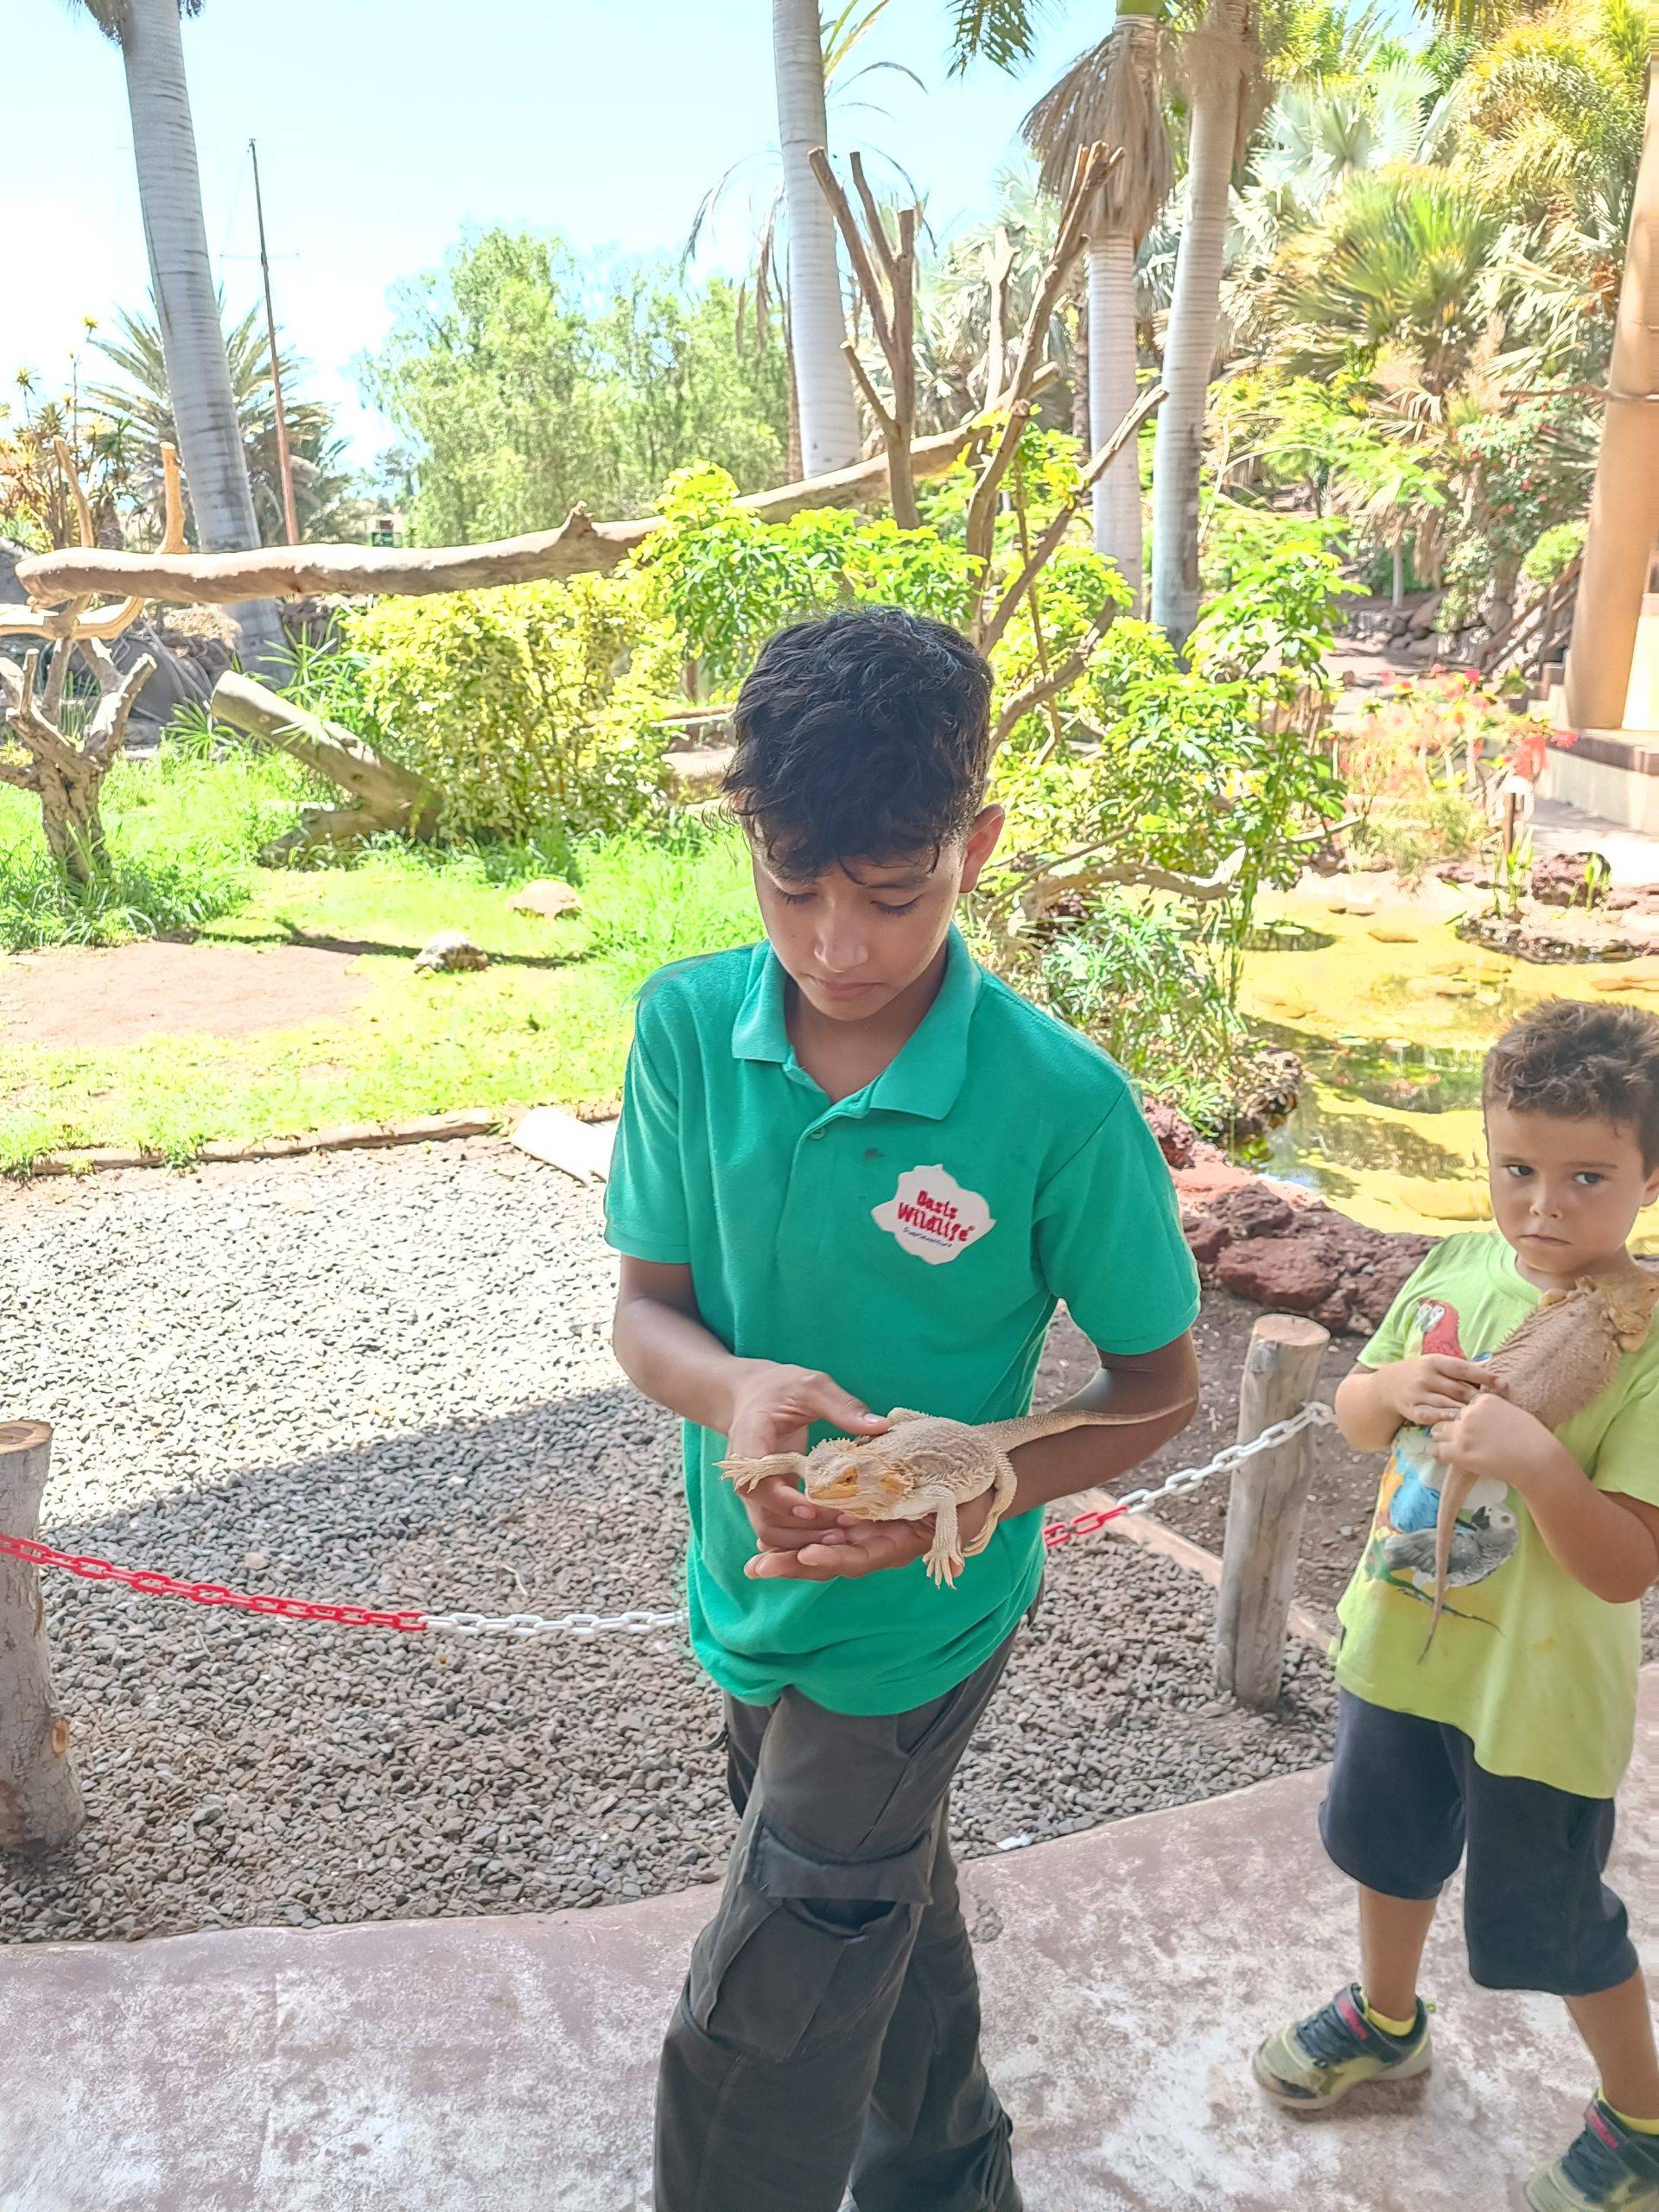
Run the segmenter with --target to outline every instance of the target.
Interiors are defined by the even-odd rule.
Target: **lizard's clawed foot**
[[[718,1463],[719,1471],[741,1495],[756,1489],[762,1482],[774,1476],[792,1483],[799,1480],[807,1465],[803,1454],[791,1452],[766,1454],[759,1458],[729,1457]]]
[[[935,1544],[925,1555],[925,1567],[929,1578],[936,1586],[954,1588],[957,1576],[963,1571],[965,1561],[963,1554],[947,1546],[941,1548]]]

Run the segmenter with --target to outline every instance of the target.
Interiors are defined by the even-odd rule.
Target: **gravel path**
[[[0,1189],[0,1263],[8,1384],[0,1417],[41,1416],[58,1429],[46,1534],[127,1563],[352,1602],[556,1612],[677,1603],[682,1518],[671,1423],[622,1383],[606,1344],[612,1276],[594,1196],[499,1143],[478,1142]],[[60,1698],[74,1726],[90,1819],[73,1847],[41,1862],[0,1854],[0,1940],[151,1935],[206,1926],[530,1910],[626,1899],[716,1877],[728,1838],[714,1695],[677,1636],[518,1642],[350,1631],[216,1612],[50,1575],[44,1579]],[[1209,1680],[1210,1592],[1184,1572],[1124,1542],[1066,1547],[957,1791],[957,1832],[969,1853],[1217,1792],[1325,1757],[1332,1706],[1319,1662],[1300,1653],[1279,1717],[1248,1716],[1212,1698]]]

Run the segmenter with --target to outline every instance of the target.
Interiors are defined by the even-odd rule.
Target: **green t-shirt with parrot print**
[[[1471,1739],[1478,1764],[1494,1774],[1528,1777],[1588,1798],[1612,1797],[1631,1754],[1640,1647],[1640,1606],[1597,1598],[1554,1558],[1519,1492],[1491,1480],[1475,1484],[1460,1513],[1452,1547],[1446,1611],[1427,1654],[1441,1464],[1430,1455],[1427,1431],[1409,1425],[1398,1431],[1388,1455],[1371,1530],[1357,1570],[1338,1608],[1338,1681],[1366,1701],[1455,1726]],[[1513,1249],[1494,1230],[1453,1236],[1436,1247],[1403,1287],[1360,1360],[1368,1368],[1436,1351],[1477,1361],[1490,1356],[1537,1304],[1541,1294],[1520,1274]],[[1639,1350],[1624,1356],[1608,1389],[1556,1433],[1596,1486],[1659,1506],[1659,1326]]]

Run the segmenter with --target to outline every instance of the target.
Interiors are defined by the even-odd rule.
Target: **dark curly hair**
[[[1557,999],[1542,1002],[1511,1027],[1491,1049],[1484,1065],[1482,1093],[1486,1104],[1497,1101],[1514,1110],[1573,1119],[1597,1118],[1634,1131],[1647,1169],[1659,1163],[1659,1016],[1638,1007]]]
[[[729,802],[768,860],[792,879],[806,882],[845,862],[882,863],[927,850],[937,858],[950,840],[964,833],[982,807],[990,759],[990,669],[983,656],[946,624],[888,605],[861,605],[783,629],[767,642],[741,690],[734,712],[735,751],[723,785]]]

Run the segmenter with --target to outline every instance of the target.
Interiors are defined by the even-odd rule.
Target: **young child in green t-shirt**
[[[836,2212],[849,2183],[860,2212],[1020,2212],[1006,2116],[980,2062],[978,1987],[946,1829],[950,1783],[1040,1581],[1044,1504],[1122,1472],[1183,1426],[1196,1402],[1196,1278],[1166,1166],[1124,1076],[1103,1053],[978,968],[952,919],[1002,826],[984,791],[991,750],[988,665],[960,634],[895,607],[861,607],[783,631],[768,644],[739,696],[728,798],[748,830],[764,941],[667,970],[642,995],[607,1204],[607,1236],[623,1255],[614,1345],[636,1386],[683,1417],[690,1640],[724,1696],[728,1787],[742,1822],[718,1910],[697,1942],[658,2076],[657,2212]],[[1048,1322],[1062,1297],[1102,1363],[1075,1403],[1124,1418],[1017,1447],[1014,1503],[982,1546],[989,1497],[971,1501],[958,1524],[965,1565],[953,1589],[935,1588],[923,1569],[931,1523],[843,1521],[778,1477],[740,1497],[719,1462],[802,1450],[811,1435],[879,1433],[894,1405],[982,1422],[1026,1410]]]
[[[1465,1932],[1476,1982],[1562,1995],[1600,2073],[1581,2134],[1525,2188],[1534,2212],[1659,2209],[1659,2069],[1647,1992],[1620,1902],[1602,1879],[1614,1831],[1614,1795],[1632,1750],[1642,1599],[1659,1576],[1659,1327],[1623,1359],[1609,1387],[1555,1434],[1504,1399],[1482,1364],[1546,1294],[1622,1264],[1638,1211],[1659,1195],[1659,1019],[1639,1009],[1554,1001],[1511,1027],[1489,1056],[1483,1084],[1494,1230],[1447,1238],[1410,1278],[1335,1400],[1339,1423],[1352,1446],[1389,1452],[1370,1537],[1339,1610],[1338,1746],[1320,1828],[1328,1853],[1358,1887],[1361,1978],[1320,2010],[1277,2031],[1255,2054],[1257,2081],[1301,2111],[1326,2107],[1362,2082],[1420,2075],[1430,2064],[1428,2020],[1416,1986],[1420,1959],[1442,1886],[1467,1850]],[[1452,1465],[1475,1477],[1452,1537],[1446,1612],[1427,1650],[1440,1484]]]

